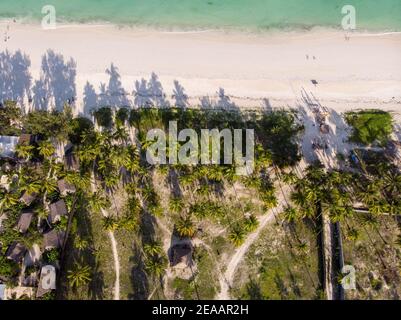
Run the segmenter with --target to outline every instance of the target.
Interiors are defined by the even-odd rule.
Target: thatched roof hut
[[[13,260],[15,262],[19,263],[22,259],[24,256],[26,251],[26,247],[22,244],[18,242],[15,241],[9,246],[6,252],[6,256],[9,260]]]
[[[23,211],[20,216],[19,220],[17,224],[17,230],[22,233],[25,233],[28,229],[31,223],[33,215],[33,212],[31,211]]]
[[[49,221],[50,223],[54,223],[59,222],[62,216],[66,216],[68,213],[66,205],[64,201],[65,200],[60,200],[56,202],[51,204],[50,205]]]
[[[37,195],[34,193],[29,193],[25,191],[22,196],[19,200],[19,201],[24,203],[27,206],[31,205],[31,203],[35,200]]]
[[[43,235],[43,241],[44,249],[46,250],[56,248],[60,248],[63,244],[65,234],[66,233],[62,231],[58,231],[54,229]]]
[[[68,194],[75,193],[76,191],[76,189],[74,185],[69,183],[64,179],[57,181],[59,191],[61,195],[65,196]]]

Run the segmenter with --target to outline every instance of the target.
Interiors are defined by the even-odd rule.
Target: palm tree
[[[292,207],[289,206],[285,208],[283,212],[284,216],[284,219],[288,222],[293,222],[299,218],[297,211]]]
[[[104,178],[104,184],[107,190],[109,191],[113,191],[118,184],[119,180],[119,178],[115,173],[111,172],[109,172]]]
[[[156,256],[162,253],[164,251],[160,242],[154,241],[156,242],[152,242],[144,244],[144,251],[149,257],[154,256]]]
[[[86,265],[87,266],[84,266],[76,262],[73,269],[68,271],[67,274],[67,278],[69,281],[70,286],[75,289],[87,284],[87,283],[91,281],[91,277],[90,266]]]
[[[164,274],[167,264],[167,262],[165,258],[161,256],[153,256],[152,258],[148,259],[146,259],[145,264],[145,270],[156,278],[162,278],[160,277]]]
[[[179,219],[178,220],[175,225],[175,229],[179,236],[182,237],[187,237],[191,238],[193,237],[195,233],[195,229],[194,224],[190,216],[186,216],[188,217],[182,217]]]
[[[178,197],[173,197],[175,198],[170,199],[169,208],[171,211],[176,212],[181,212],[184,206],[183,200],[182,199]]]
[[[90,184],[90,176],[87,174],[81,175],[80,173],[74,172],[67,172],[64,178],[69,183],[83,190],[87,190]]]
[[[43,141],[39,143],[39,148],[38,146],[39,154],[42,156],[46,159],[47,159],[54,155],[55,151],[55,149],[51,142],[49,141]]]
[[[110,207],[111,203],[110,203],[109,199],[104,196],[99,192],[95,192],[89,198],[89,204],[92,210],[98,213],[101,212],[102,209],[106,209]]]
[[[307,242],[303,241],[301,241],[298,245],[297,243],[297,247],[300,253],[303,255],[307,252],[308,248],[308,246]]]
[[[346,238],[351,241],[356,242],[360,237],[360,233],[357,229],[353,228],[350,228],[347,233]]]
[[[384,187],[383,189],[387,192],[392,195],[395,194],[399,194],[401,191],[401,174],[388,170],[385,170],[387,171],[381,173],[382,178]]]
[[[19,143],[16,147],[15,151],[18,156],[19,157],[25,159],[27,162],[32,157],[33,153],[34,147],[30,145],[20,144]]]
[[[6,210],[14,206],[18,203],[18,199],[15,194],[7,192],[3,193],[0,193],[0,207],[2,210],[6,209]]]
[[[245,219],[244,224],[244,228],[246,232],[252,232],[256,230],[259,224],[259,222],[255,216],[255,215],[251,214],[248,218]]]
[[[364,185],[360,187],[361,191],[357,193],[357,198],[363,203],[368,206],[378,201],[382,198],[380,191],[377,184],[375,183],[370,183],[366,186],[364,186]]]
[[[243,230],[238,226],[234,228],[233,228],[229,234],[228,238],[234,245],[238,247],[238,246],[242,245],[245,240],[245,234]]]
[[[85,250],[88,246],[88,241],[82,238],[81,238],[78,234],[74,240],[74,248],[75,248],[80,251]]]
[[[103,229],[107,231],[115,231],[119,226],[118,222],[112,217],[108,216],[103,218]]]
[[[56,191],[57,189],[57,182],[55,180],[51,179],[46,179],[42,181],[42,183],[41,188],[43,192],[47,193],[51,193]]]
[[[121,143],[125,144],[128,138],[128,134],[124,126],[117,126],[117,127],[113,133],[112,135],[114,139],[120,142]]]
[[[38,180],[34,180],[36,181],[27,182],[25,183],[19,188],[21,192],[25,191],[26,192],[29,194],[37,194],[41,191],[42,187],[42,182]]]
[[[380,215],[389,211],[389,205],[384,201],[374,201],[374,202],[370,204],[369,209],[368,207],[369,212],[375,215]]]

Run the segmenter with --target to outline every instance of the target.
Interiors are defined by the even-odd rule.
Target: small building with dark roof
[[[66,216],[68,213],[66,205],[63,199],[60,200],[54,203],[50,204],[49,222],[52,223],[54,223],[59,222],[62,216]]]
[[[26,247],[22,244],[18,242],[15,241],[9,246],[6,252],[6,255],[7,259],[12,260],[17,263],[18,263],[22,260],[24,256],[26,251]]]
[[[31,203],[35,200],[37,195],[34,193],[29,193],[25,191],[19,200],[19,201],[23,203],[27,206],[31,205]]]
[[[189,267],[193,265],[192,257],[193,251],[193,247],[189,244],[176,244],[171,248],[170,253],[170,266],[173,267]]]
[[[74,185],[69,183],[64,179],[57,181],[59,191],[61,195],[66,196],[69,194],[75,193],[76,191],[76,189]]]
[[[17,226],[17,230],[22,233],[25,233],[28,229],[31,223],[33,215],[33,212],[31,211],[22,211]]]
[[[62,245],[64,240],[65,232],[63,231],[58,231],[54,229],[43,235],[43,241],[44,249],[47,250],[55,248],[60,248]]]

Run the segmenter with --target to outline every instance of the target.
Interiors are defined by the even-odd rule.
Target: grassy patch
[[[172,286],[174,288],[176,297],[181,299],[188,300],[196,299],[203,300],[209,300],[214,299],[216,294],[219,289],[218,279],[214,262],[208,251],[201,247],[195,249],[194,259],[197,265],[197,269],[194,273],[194,276],[189,280],[177,278],[173,279]]]
[[[367,145],[375,143],[382,145],[386,144],[393,129],[392,124],[392,119],[391,115],[387,112],[379,110],[364,110],[357,112],[350,112],[345,115],[346,122],[353,127],[353,131],[350,139],[352,142],[361,143]]]
[[[293,224],[292,232],[289,228],[278,225],[271,225],[266,228],[254,245],[252,245],[246,257],[240,266],[236,274],[232,291],[232,296],[239,299],[248,299],[252,300],[269,299],[282,299],[286,300],[291,299],[314,299],[319,298],[319,291],[321,287],[319,283],[318,250],[316,243],[316,236],[312,229],[303,222],[297,222]],[[301,246],[295,239],[295,232],[304,245]]]
[[[343,225],[342,231],[344,256],[345,264],[352,265],[355,269],[356,290],[345,290],[346,299],[391,299],[401,294],[401,279],[399,274],[401,257],[400,246],[397,240],[399,233],[397,222],[391,216],[376,216],[366,213],[359,213],[358,215],[347,219],[347,223]]]

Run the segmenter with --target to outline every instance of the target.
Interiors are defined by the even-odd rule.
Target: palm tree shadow
[[[186,108],[189,106],[188,97],[185,93],[185,90],[183,86],[176,80],[174,80],[174,84],[173,97],[175,101],[175,106],[185,109]]]
[[[19,50],[13,54],[6,50],[6,51],[0,53],[0,104],[7,100],[15,101],[21,105],[26,97],[29,97],[32,78],[29,71],[29,68],[31,64],[30,58]]]
[[[133,256],[129,259],[135,264],[131,271],[130,281],[132,285],[133,293],[129,295],[129,299],[140,300],[144,300],[148,299],[149,293],[149,277],[146,271],[145,266],[145,260],[146,258],[143,253],[139,246],[146,243],[150,243],[154,242],[155,234],[155,229],[156,221],[155,217],[145,210],[143,210],[140,218],[140,222],[139,227],[141,244],[135,243],[133,249]]]
[[[39,110],[48,110],[49,107],[53,105],[57,111],[62,111],[65,104],[74,106],[76,98],[76,88],[75,84],[76,74],[76,62],[71,57],[69,61],[65,61],[63,55],[57,54],[52,50],[49,49],[42,57],[42,61],[40,79],[36,81],[32,89],[34,95],[33,104],[34,109]]]
[[[83,109],[80,114],[82,116],[91,117],[92,113],[92,111],[96,109],[98,106],[98,99],[94,86],[88,82],[85,85],[84,90],[83,105]]]
[[[140,249],[135,244],[133,250],[133,255],[129,261],[134,263],[134,267],[132,268],[130,278],[133,290],[133,293],[129,294],[128,297],[129,299],[138,300],[147,300],[149,293],[149,283],[148,276],[145,270],[144,259]]]
[[[260,284],[256,282],[256,280],[250,277],[249,276],[249,281],[246,286],[246,290],[250,300],[264,300],[265,298],[261,290]]]

